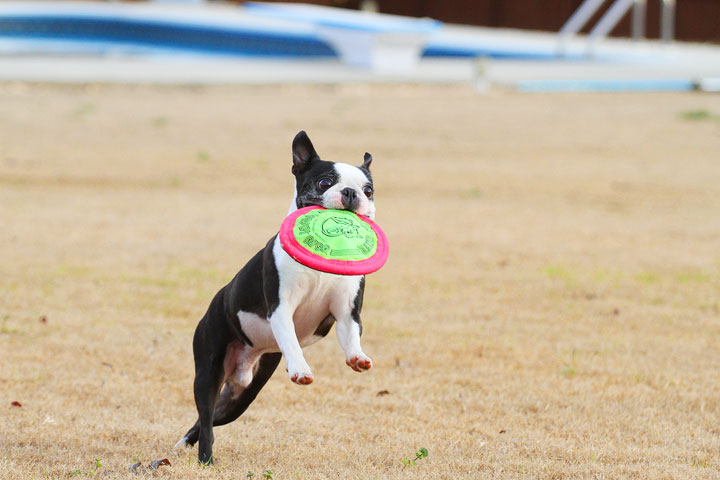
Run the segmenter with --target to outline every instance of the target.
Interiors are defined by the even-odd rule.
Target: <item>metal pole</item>
[[[605,38],[609,33],[617,24],[627,12],[636,0],[616,0],[605,14],[591,30],[588,35],[587,55],[591,57],[595,55],[596,46],[599,40]]]
[[[662,5],[661,20],[661,37],[664,42],[668,42],[672,41],[674,37],[675,17],[676,0],[661,0]]]
[[[613,29],[626,13],[631,6],[635,3],[635,0],[616,0],[615,2],[589,33],[589,39],[592,41],[596,41],[600,38],[604,38]]]
[[[606,0],[585,0],[581,5],[566,22],[560,30],[558,34],[562,35],[575,34],[581,29]]]
[[[581,30],[585,24],[589,21],[593,14],[601,7],[605,0],[584,0],[580,7],[575,11],[558,32],[558,41],[559,39],[558,50],[560,55],[565,55],[567,46],[567,39]]]
[[[635,0],[633,7],[632,24],[632,39],[637,40],[644,38],[646,34],[645,30],[646,22],[646,0]]]

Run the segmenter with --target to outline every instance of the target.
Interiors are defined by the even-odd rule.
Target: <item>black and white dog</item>
[[[372,360],[362,351],[360,340],[362,330],[360,317],[364,290],[364,276],[344,276],[325,273],[307,267],[293,260],[283,249],[276,234],[217,294],[196,329],[193,342],[195,369],[194,393],[199,419],[175,446],[193,445],[199,440],[199,463],[212,463],[213,427],[233,422],[245,411],[271,376],[284,355],[290,380],[300,385],[309,385],[314,378],[301,349],[325,337],[335,322],[337,337],[346,357],[346,363],[355,371],[361,372],[372,368]],[[375,213],[373,184],[369,168],[373,157],[366,153],[361,167],[321,160],[305,132],[301,131],[295,137],[292,145],[293,173],[295,177],[295,193],[289,213],[301,208],[315,205],[333,209],[346,209],[373,219]]]

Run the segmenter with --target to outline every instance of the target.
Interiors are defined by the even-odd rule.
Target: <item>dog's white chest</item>
[[[292,317],[296,336],[302,347],[309,345],[322,338],[314,334],[328,315],[346,315],[352,308],[359,289],[362,276],[343,276],[320,272],[304,266],[292,259],[282,248],[277,238],[272,248],[278,272],[280,305],[293,310]],[[273,334],[268,320],[252,313],[240,311],[238,316],[243,330],[257,348],[268,350],[277,350],[278,346]]]

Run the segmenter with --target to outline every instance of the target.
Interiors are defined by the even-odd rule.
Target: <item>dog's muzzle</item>
[[[360,200],[358,194],[354,189],[347,187],[340,191],[343,208],[349,210],[354,211],[359,206]]]

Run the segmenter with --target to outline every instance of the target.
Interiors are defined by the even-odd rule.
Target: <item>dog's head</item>
[[[343,163],[339,163],[321,160],[315,150],[308,136],[304,131],[300,131],[294,138],[292,146],[292,153],[293,161],[292,172],[295,176],[295,196],[289,212],[300,208],[317,205],[325,208],[347,210],[374,219],[375,213],[373,181],[369,169],[373,158],[369,153],[365,153],[363,164],[358,167]]]

